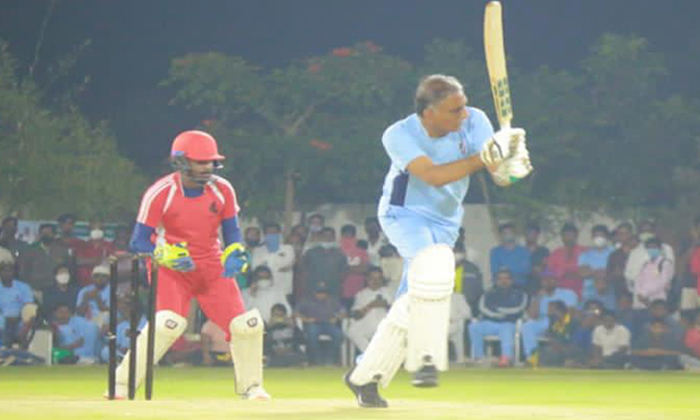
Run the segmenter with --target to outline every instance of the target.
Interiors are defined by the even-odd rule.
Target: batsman
[[[248,262],[241,240],[238,216],[239,209],[234,189],[228,181],[214,174],[224,157],[219,153],[216,140],[209,134],[199,131],[187,131],[177,135],[172,144],[170,159],[176,171],[156,181],[143,196],[130,244],[131,250],[136,253],[150,255],[159,266],[159,283],[156,299],[155,325],[147,325],[138,336],[136,355],[127,353],[116,371],[116,396],[123,399],[127,394],[129,358],[136,356],[136,387],[142,383],[146,372],[147,329],[155,327],[154,364],[158,362],[170,347],[185,332],[190,302],[193,297],[197,299],[204,313],[226,333],[235,369],[235,391],[246,399],[267,401],[270,397],[263,388],[262,365],[264,324],[261,316],[256,309],[246,311],[234,276],[247,270]],[[218,237],[220,229],[224,243],[223,248]]]
[[[527,176],[532,169],[525,141],[525,131],[518,128],[504,128],[495,133],[487,116],[479,109],[467,106],[467,98],[459,81],[452,76],[432,75],[421,79],[415,94],[415,113],[387,127],[381,139],[391,162],[378,208],[379,220],[386,235],[404,259],[404,275],[394,304],[379,326],[366,351],[355,368],[345,375],[345,381],[361,407],[388,407],[387,402],[378,394],[378,383],[386,388],[402,364],[414,374],[413,385],[420,387],[438,386],[437,372],[448,368],[448,349],[449,305],[454,283],[455,263],[452,249],[458,236],[463,214],[462,202],[467,192],[471,175],[485,168],[499,186],[505,186]]]

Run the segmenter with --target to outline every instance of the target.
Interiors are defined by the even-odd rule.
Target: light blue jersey
[[[459,131],[450,133],[440,138],[430,138],[416,113],[392,125],[384,132],[382,143],[391,161],[390,168],[384,182],[383,193],[379,203],[378,216],[384,217],[392,206],[401,207],[438,223],[457,227],[461,225],[463,213],[462,203],[469,187],[469,176],[441,187],[432,186],[409,174],[406,168],[410,162],[421,156],[428,156],[437,166],[462,159],[480,152],[484,144],[493,134],[493,128],[486,114],[479,109],[468,107],[469,116],[463,123]]]

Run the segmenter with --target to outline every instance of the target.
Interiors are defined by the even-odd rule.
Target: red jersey
[[[163,236],[168,243],[187,242],[192,259],[218,258],[221,254],[221,245],[219,241],[219,228],[223,220],[235,217],[239,210],[234,189],[228,181],[218,176],[212,176],[212,180],[204,186],[203,193],[197,197],[185,197],[180,172],[174,172],[156,181],[144,194],[136,221],[156,229],[159,236]]]

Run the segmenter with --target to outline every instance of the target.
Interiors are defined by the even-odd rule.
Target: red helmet
[[[224,156],[219,154],[216,140],[210,134],[200,131],[193,130],[180,133],[173,141],[171,149],[171,157],[184,157],[188,159],[199,161],[212,161],[225,160]]]

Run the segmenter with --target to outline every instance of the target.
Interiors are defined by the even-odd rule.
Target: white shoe
[[[244,399],[251,401],[270,401],[271,397],[264,389],[261,385],[252,385],[248,390],[243,396]]]

